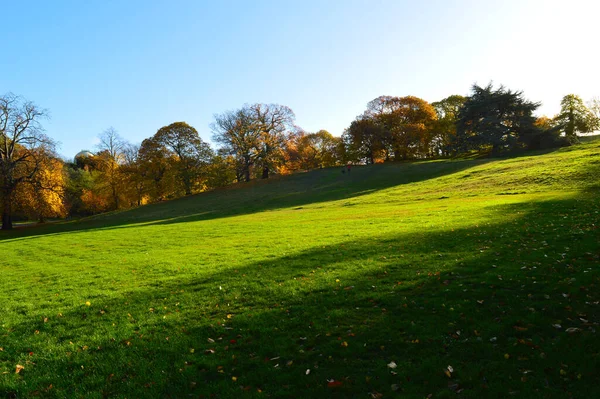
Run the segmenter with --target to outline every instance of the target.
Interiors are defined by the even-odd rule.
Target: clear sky
[[[60,142],[59,153],[71,159],[81,149],[93,149],[98,135],[112,125],[124,138],[135,143],[153,135],[160,127],[182,120],[196,127],[203,139],[210,142],[212,115],[240,107],[245,103],[277,103],[289,106],[296,114],[296,123],[307,131],[327,130],[339,136],[355,117],[364,111],[367,102],[380,95],[414,95],[433,102],[452,94],[468,95],[471,84],[500,83],[513,90],[523,90],[528,99],[544,103],[538,114],[555,115],[563,94],[576,93],[586,100],[600,95],[599,41],[600,1],[547,1],[509,0],[496,1],[308,0],[136,1],[132,0],[114,1],[11,1],[1,1],[0,94],[14,92],[49,110],[51,118],[43,123],[48,135]]]

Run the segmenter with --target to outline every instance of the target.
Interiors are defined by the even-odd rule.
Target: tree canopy
[[[45,116],[45,111],[15,95],[9,94],[0,97],[0,199],[2,207],[2,229],[12,228],[13,217],[43,220],[49,217],[69,215],[86,215],[145,204],[197,193],[238,182],[270,177],[273,173],[284,174],[351,163],[366,164],[455,156],[474,151],[494,154],[508,151],[555,147],[575,143],[579,134],[600,129],[600,100],[594,97],[586,106],[578,96],[571,94],[563,97],[560,114],[553,118],[533,115],[540,104],[527,100],[522,93],[500,86],[495,88],[491,83],[485,86],[472,85],[470,96],[452,95],[432,103],[415,96],[379,96],[367,103],[365,111],[354,119],[339,138],[325,130],[307,132],[295,125],[295,114],[289,107],[277,104],[245,104],[241,108],[214,115],[214,121],[210,126],[216,150],[202,140],[198,131],[185,122],[175,122],[162,127],[139,144],[130,144],[112,127],[101,133],[95,153],[86,150],[78,153],[73,162],[64,162],[55,155],[54,142],[44,134],[40,122]]]
[[[532,113],[541,105],[525,99],[522,92],[509,90],[502,86],[495,90],[491,83],[484,87],[472,85],[472,94],[467,98],[459,112],[457,123],[457,144],[460,149],[465,150],[490,148],[493,153],[514,149],[524,146],[529,137],[536,135],[539,129],[535,124],[536,119]]]

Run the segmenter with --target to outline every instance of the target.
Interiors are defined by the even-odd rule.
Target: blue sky
[[[43,123],[48,135],[60,142],[59,153],[69,158],[82,149],[93,149],[98,135],[111,126],[132,143],[153,135],[161,127],[180,120],[195,126],[204,140],[210,142],[212,115],[240,107],[245,103],[279,103],[294,109],[297,124],[308,131],[327,130],[339,136],[355,117],[364,111],[367,102],[380,95],[414,95],[433,102],[452,94],[467,94],[472,83],[486,84],[490,81],[524,92],[528,99],[544,103],[538,113],[553,116],[558,110],[561,97],[572,92],[587,100],[600,94],[600,69],[598,63],[598,20],[600,1],[401,1],[368,0],[274,1],[53,1],[5,2],[2,6],[2,42],[0,60],[0,94],[14,92],[49,110],[51,118]]]

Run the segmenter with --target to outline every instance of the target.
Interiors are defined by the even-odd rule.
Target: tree
[[[537,135],[539,131],[535,124],[536,119],[532,114],[541,104],[528,101],[523,97],[523,93],[519,91],[515,92],[501,86],[494,90],[491,83],[485,87],[481,87],[476,84],[472,86],[472,95],[468,97],[458,115],[457,128],[457,144],[461,150],[475,149],[480,150],[491,147],[492,153],[496,153],[503,150],[509,150],[517,148],[527,142],[529,137]]]
[[[456,151],[455,145],[456,139],[456,125],[459,113],[467,98],[460,95],[452,95],[437,102],[431,103],[437,114],[437,120],[434,126],[432,134],[432,149],[435,155],[447,156]]]
[[[36,219],[41,223],[45,222],[47,217],[64,217],[66,214],[65,201],[65,182],[63,168],[63,162],[52,154],[47,154],[40,158],[44,161],[39,165],[38,172],[34,175],[32,179],[18,186],[15,193],[15,207],[26,215],[31,221]]]
[[[591,116],[590,114],[591,120],[590,125],[592,126],[592,130],[597,131],[595,130],[600,130],[600,97],[593,97],[588,103],[588,109],[590,110]]]
[[[251,177],[251,167],[255,166],[260,169],[262,178],[268,178],[270,173],[278,169],[283,163],[285,159],[284,150],[289,137],[289,133],[296,128],[293,124],[295,116],[292,110],[288,107],[276,104],[251,104],[237,110],[215,115],[215,122],[211,125],[213,133],[213,140],[222,145],[222,150],[236,158],[241,169],[241,174],[247,182]]]
[[[327,130],[321,130],[315,133],[307,133],[301,132],[294,136],[294,140],[295,157],[297,158],[298,168],[308,170],[318,168],[334,166],[342,162],[339,151],[341,139],[332,135]]]
[[[366,110],[349,129],[350,135],[363,141],[362,145],[366,151],[373,153],[366,158],[373,158],[375,152],[381,152],[386,161],[392,158],[399,160],[427,157],[431,155],[430,143],[432,139],[431,134],[433,123],[437,118],[434,108],[424,100],[413,96],[398,97],[390,96],[380,96],[369,102]]]
[[[293,112],[289,107],[276,104],[252,104],[249,108],[254,128],[258,133],[257,165],[262,172],[261,177],[266,180],[272,171],[276,171],[282,164],[284,160],[284,150],[288,139],[289,133],[295,128],[294,124],[295,116]]]
[[[72,163],[65,165],[66,182],[64,190],[65,190],[65,197],[64,199],[65,205],[68,215],[73,216],[78,215],[82,216],[94,213],[88,208],[87,204],[84,200],[84,193],[91,192],[95,185],[94,177],[88,163],[82,164]]]
[[[213,156],[213,152],[208,144],[202,141],[196,129],[184,122],[175,122],[158,130],[154,136],[154,140],[168,150],[173,157],[179,180],[183,187],[185,195],[189,195],[196,191],[201,191],[200,181],[207,165],[209,164]]]
[[[593,131],[597,126],[593,113],[586,107],[583,101],[579,96],[573,94],[569,94],[564,96],[561,102],[561,109],[559,114],[554,118],[556,123],[558,124],[570,143],[578,143],[577,133],[588,133]]]
[[[242,177],[246,182],[250,181],[251,175],[250,170],[255,161],[257,160],[260,137],[260,132],[256,127],[253,120],[251,111],[247,105],[238,110],[214,115],[215,121],[211,126],[213,133],[213,140],[222,146],[221,151],[225,156],[229,155],[235,157],[237,168],[237,178],[239,182]]]
[[[2,205],[2,229],[12,229],[12,210],[15,191],[21,184],[32,181],[38,173],[48,154],[54,153],[54,142],[43,133],[40,121],[46,115],[44,111],[40,109],[32,103],[12,94],[0,95],[0,198]]]
[[[240,181],[240,176],[236,175],[236,160],[232,155],[220,154],[216,154],[213,158],[208,166],[207,181],[207,188],[215,188],[227,186],[237,180]]]
[[[130,200],[134,199],[136,205],[141,206],[144,201],[144,195],[146,187],[146,173],[141,164],[139,155],[140,145],[134,144],[127,144],[123,151],[123,164],[121,165],[121,169],[127,183],[128,196]]]
[[[119,209],[120,205],[120,197],[124,184],[123,177],[121,169],[121,165],[124,160],[124,151],[127,145],[126,141],[122,139],[114,128],[110,127],[102,133],[99,137],[100,142],[97,146],[99,151],[93,159],[97,162],[97,166],[101,173],[101,180],[109,191],[112,202],[113,209]]]
[[[367,163],[374,164],[377,159],[381,159],[384,153],[385,147],[384,130],[382,126],[376,123],[375,119],[369,118],[365,118],[359,117],[351,123],[344,133],[343,138],[347,144],[348,152],[353,160]]]
[[[173,164],[170,156],[166,149],[153,137],[143,140],[138,153],[138,161],[143,178],[146,183],[144,191],[153,201],[161,201],[171,196],[175,190]]]

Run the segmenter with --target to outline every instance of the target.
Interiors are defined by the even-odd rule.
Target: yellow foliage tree
[[[63,199],[64,197],[64,187],[65,183],[63,171],[63,162],[56,158],[52,157],[45,157],[41,156],[42,161],[37,166],[37,171],[26,184],[22,184],[18,186],[15,192],[15,208],[26,216],[31,220],[37,220],[43,223],[47,218],[58,217],[66,217],[66,211]]]

